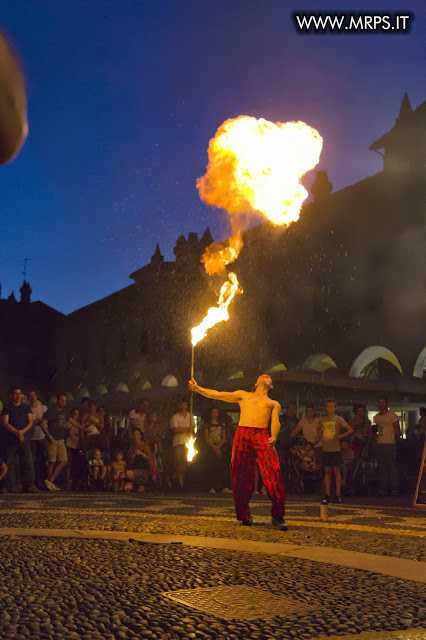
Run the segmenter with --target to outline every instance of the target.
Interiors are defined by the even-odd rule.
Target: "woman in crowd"
[[[132,434],[131,442],[127,459],[128,462],[126,474],[126,483],[125,490],[131,490],[135,485],[139,492],[144,492],[149,480],[150,474],[150,465],[153,461],[151,449],[148,444],[143,440],[141,430],[135,429]]]
[[[371,423],[366,414],[366,407],[362,404],[357,404],[353,407],[354,417],[349,421],[349,425],[353,428],[353,433],[351,437],[351,442],[354,453],[355,461],[358,461],[362,452],[371,440],[373,432]]]

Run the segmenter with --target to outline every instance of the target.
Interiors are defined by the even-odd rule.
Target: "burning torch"
[[[287,226],[298,219],[301,207],[308,194],[300,181],[303,175],[318,164],[323,142],[319,132],[302,122],[273,123],[266,120],[247,116],[240,116],[235,119],[225,120],[209,143],[208,154],[209,159],[205,175],[196,181],[200,197],[206,204],[226,211],[229,215],[233,234],[227,245],[214,243],[205,250],[202,260],[208,275],[225,273],[225,266],[237,259],[243,245],[242,233],[250,222],[250,214],[261,215],[275,226]],[[227,281],[222,285],[217,306],[210,308],[202,322],[191,330],[192,340],[191,379],[194,375],[194,346],[205,337],[207,330],[219,322],[229,320],[228,306],[237,293],[242,291],[235,273],[229,272]],[[194,446],[195,441],[192,435],[188,443],[188,460],[192,460],[196,452]],[[191,430],[193,410],[193,392],[191,392],[190,405]]]

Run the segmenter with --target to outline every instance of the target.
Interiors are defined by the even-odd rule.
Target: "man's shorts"
[[[65,445],[65,441],[63,440],[58,440],[48,441],[47,454],[49,463],[62,462],[68,462],[68,457],[67,450]]]

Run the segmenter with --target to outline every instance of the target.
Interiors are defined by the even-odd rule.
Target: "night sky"
[[[367,147],[393,125],[405,90],[416,108],[424,99],[424,40],[426,12],[423,0],[375,1],[377,11],[414,11],[416,19],[409,35],[298,35],[291,19],[292,10],[303,4],[304,10],[370,10],[372,2],[307,2],[217,0],[213,2],[149,0],[2,0],[0,23],[20,52],[28,82],[30,135],[20,155],[12,164],[0,169],[1,199],[0,270],[3,298],[22,284],[23,258],[29,258],[28,275],[34,297],[66,313],[130,284],[129,274],[149,261],[158,240],[166,259],[172,259],[176,236],[194,231],[201,234],[208,223],[216,239],[227,233],[226,216],[201,204],[194,184],[205,171],[208,141],[225,119],[243,114],[279,121],[301,120],[318,129],[325,140],[320,168],[327,170],[335,190],[381,170],[382,160]]]

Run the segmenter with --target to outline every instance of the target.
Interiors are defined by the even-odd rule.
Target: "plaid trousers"
[[[280,518],[284,516],[285,510],[285,490],[280,468],[280,464],[275,448],[270,446],[267,441],[270,435],[267,429],[239,426],[234,437],[231,464],[231,474],[237,520],[247,520],[250,515],[249,503],[254,491],[255,469],[257,463],[267,493],[272,502],[271,514],[273,518]]]

